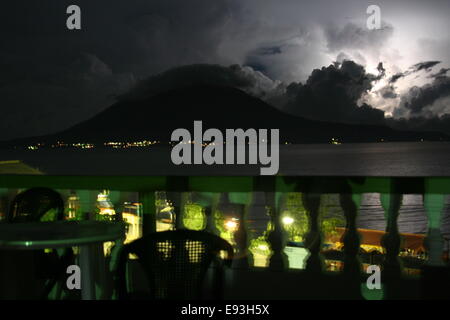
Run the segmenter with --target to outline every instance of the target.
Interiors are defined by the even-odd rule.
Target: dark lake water
[[[401,233],[411,233],[422,234],[426,233],[428,229],[426,212],[423,203],[422,195],[416,194],[403,194],[402,203],[397,222]],[[362,197],[357,219],[357,227],[360,228],[385,231],[386,227],[386,222],[383,209],[380,202],[380,193],[364,193]],[[345,221],[344,215],[342,209],[339,204],[339,194],[326,194],[327,200],[322,202],[322,206],[325,207],[323,211],[326,217],[340,217],[343,222]],[[262,214],[263,210],[259,210],[249,216],[250,224],[252,229],[259,234],[266,230],[269,217]],[[441,232],[450,239],[450,195],[445,196],[445,203],[442,215],[442,223]]]
[[[425,210],[423,204],[422,195],[407,194],[403,196],[403,200],[398,219],[399,232],[404,233],[426,233],[427,229],[427,219]],[[379,230],[385,230],[386,226],[386,222],[384,216],[384,212],[381,207],[379,194],[373,193],[363,195],[362,201],[357,222],[358,227],[363,228]],[[445,200],[445,205],[442,216],[442,232],[449,236],[450,232],[450,198],[448,195]]]
[[[414,143],[378,143],[333,145],[329,144],[305,145],[280,145],[280,165],[279,174],[301,176],[450,176],[450,143],[444,142],[416,142]],[[29,165],[35,167],[48,174],[101,175],[260,175],[260,165],[173,165],[170,158],[171,149],[163,147],[154,147],[145,149],[106,149],[72,150],[57,149],[30,151],[10,151],[0,150],[0,160],[22,160]]]

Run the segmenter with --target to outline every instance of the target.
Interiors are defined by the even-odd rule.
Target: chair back
[[[213,285],[214,294],[218,299],[221,292],[221,277],[224,265],[229,267],[233,258],[233,248],[228,242],[221,238],[208,232],[187,230],[177,230],[152,233],[147,235],[124,246],[119,256],[116,281],[119,299],[127,299],[132,296],[127,292],[126,265],[129,254],[135,254],[146,275],[151,292],[148,298],[153,299],[201,299],[204,279],[208,269],[214,261],[215,267],[215,273]],[[220,252],[225,252],[227,258],[219,259]]]
[[[17,223],[47,221],[55,221],[64,220],[64,201],[59,193],[49,188],[41,187],[36,187],[27,190],[18,194],[11,203],[9,210],[5,219],[7,223]],[[67,266],[74,263],[74,255],[71,248],[65,248],[60,257],[55,249],[47,253],[43,250],[34,250],[31,252],[21,252],[22,259],[29,259],[29,263],[35,266],[35,278],[44,281],[42,292],[38,295],[45,300],[59,280],[61,283],[64,277]]]
[[[55,210],[54,216],[48,218],[49,221],[62,220],[64,219],[64,201],[59,193],[49,188],[38,187],[29,189],[17,195],[13,200],[11,204],[10,209],[6,218],[6,221],[10,223],[15,222],[37,222],[44,218],[44,215],[52,209]]]

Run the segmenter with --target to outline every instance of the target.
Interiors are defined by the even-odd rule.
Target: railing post
[[[79,196],[80,200],[80,204],[81,216],[82,214],[81,220],[88,220],[92,217],[94,217],[97,209],[96,207],[97,197],[97,192],[96,192],[92,190],[80,190],[76,192]]]
[[[207,218],[206,229],[209,232],[218,236],[221,236],[220,231],[217,226],[216,216],[216,212],[221,210],[220,209],[220,203],[223,196],[223,194],[221,193],[215,193],[212,197],[211,202],[209,205],[205,206],[205,214]]]
[[[142,191],[138,193],[139,201],[142,205],[143,215],[142,217],[143,221],[143,234],[151,233],[156,232],[156,216],[155,191]]]
[[[267,239],[269,243],[272,253],[271,257],[269,259],[269,269],[275,271],[281,271],[289,268],[289,260],[284,250],[286,243],[285,231],[282,225],[279,207],[277,202],[276,183],[276,177],[273,177],[263,180],[258,177],[254,177],[254,189],[260,189],[261,186],[265,192],[266,204],[269,211],[270,219],[271,217],[270,223],[271,227]]]
[[[321,195],[317,193],[303,193],[303,203],[308,217],[309,223],[309,230],[306,236],[305,241],[305,247],[310,251],[310,255],[306,263],[306,271],[319,274],[322,272],[323,267],[323,263],[322,258],[320,252],[322,244],[322,237],[320,227],[319,216],[319,212]]]
[[[401,266],[399,256],[401,241],[397,221],[399,214],[399,210],[401,206],[403,197],[401,194],[394,193],[390,194],[381,194],[380,198],[383,209],[385,213],[386,225],[386,233],[381,241],[386,250],[386,254],[384,264],[384,271],[388,272],[392,275],[400,276],[401,272]]]
[[[225,214],[230,218],[236,219],[237,227],[233,234],[233,238],[236,248],[235,258],[233,262],[233,268],[247,269],[248,267],[253,265],[252,255],[249,252],[247,216],[250,199],[248,192],[233,192],[224,194],[221,200],[222,203],[220,207],[225,209]],[[232,223],[229,221],[225,223]]]
[[[267,238],[271,248],[272,254],[269,261],[269,269],[276,271],[281,271],[289,268],[289,263],[288,258],[284,250],[286,243],[284,229],[282,226],[280,213],[273,200],[276,195],[272,192],[267,192],[266,195],[270,204],[268,207],[271,220],[271,230]]]
[[[249,238],[254,238],[259,236],[255,229],[252,228],[252,226],[256,226],[257,223],[262,223],[257,221],[267,220],[269,219],[267,209],[266,199],[264,193],[259,191],[253,191],[251,194],[250,203],[248,207],[246,218],[247,218],[247,229]],[[254,266],[258,263],[255,261],[262,257],[256,254],[250,253],[253,262],[252,266]],[[267,267],[270,256],[265,257],[266,266]],[[259,262],[257,266],[261,266]],[[266,221],[267,226],[268,221]]]
[[[175,213],[175,230],[179,230],[184,229],[184,221],[183,223],[184,212],[183,193],[181,192],[167,192],[167,198],[172,206]]]
[[[450,282],[450,276],[448,267],[443,261],[443,248],[444,240],[441,233],[442,215],[445,204],[445,195],[440,193],[437,187],[438,179],[428,178],[425,181],[425,188],[423,201],[428,220],[428,232],[425,240],[425,244],[427,251],[428,259],[422,270],[421,286],[423,299],[448,299],[450,295],[446,284]]]
[[[216,207],[212,204],[213,205],[204,207],[206,219],[206,226],[205,230],[210,233],[215,235],[220,236],[220,233],[216,226],[216,222],[214,214],[214,211]]]
[[[235,261],[234,262],[234,267],[237,268],[246,269],[253,264],[248,261],[253,257],[249,254],[248,245],[249,247],[248,239],[246,218],[247,216],[247,206],[240,204],[234,204],[238,218],[238,227],[234,234],[234,239],[236,243],[237,252]]]
[[[82,299],[90,300],[96,298],[96,288],[97,278],[95,274],[97,269],[91,261],[97,261],[103,254],[103,245],[101,244],[80,246],[79,261],[79,265],[85,276],[81,278],[81,286],[88,289],[83,291]],[[96,209],[97,193],[91,190],[80,190],[78,192],[80,199],[80,206],[82,215],[81,220],[95,218]]]
[[[398,298],[401,287],[401,278],[402,268],[399,256],[401,244],[401,238],[399,233],[397,220],[402,203],[403,195],[398,192],[396,182],[394,179],[390,179],[390,192],[380,194],[380,201],[385,214],[386,224],[386,233],[382,239],[382,243],[386,251],[385,258],[383,264],[382,277],[387,286],[384,295],[385,299],[394,299]]]
[[[175,213],[175,229],[179,230],[184,228],[183,215],[184,217],[184,206],[187,195],[188,189],[189,181],[188,177],[168,177],[168,187],[169,191],[166,192],[167,198],[171,203],[174,209]]]
[[[356,223],[358,212],[361,202],[361,194],[340,194],[340,204],[343,209],[346,220],[346,230],[342,238],[342,241],[344,245],[344,272],[350,274],[360,274],[361,270],[361,264],[358,256],[360,245],[360,238],[357,230]]]
[[[344,193],[340,195],[340,204],[344,212],[346,220],[346,229],[341,241],[344,245],[344,268],[343,272],[345,281],[347,286],[345,292],[347,292],[350,298],[361,298],[361,292],[360,288],[361,278],[361,263],[359,259],[360,239],[357,229],[356,222],[359,209],[361,202],[361,194]]]
[[[9,208],[8,206],[12,199],[9,199],[9,190],[5,188],[0,188],[0,222],[6,218],[8,214]]]
[[[443,194],[438,194],[424,193],[424,205],[428,220],[428,228],[426,240],[426,245],[428,253],[428,260],[426,264],[432,266],[443,266],[444,264],[442,257],[443,253],[443,249],[444,241],[441,232],[442,215],[444,204],[445,199]]]

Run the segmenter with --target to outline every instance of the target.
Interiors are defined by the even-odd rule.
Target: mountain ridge
[[[329,143],[331,139],[335,138],[342,142],[416,141],[446,141],[450,140],[447,135],[437,132],[427,132],[399,131],[386,126],[376,125],[362,125],[335,123],[312,120],[285,113],[261,100],[233,87],[197,85],[178,88],[157,94],[143,99],[123,100],[117,102],[93,117],[70,128],[57,133],[43,136],[18,139],[1,143],[2,147],[21,146],[37,143],[51,144],[60,141],[67,143],[83,142],[101,144],[110,141],[124,141],[157,140],[163,143],[169,142],[171,134],[176,128],[185,128],[193,131],[193,120],[202,121],[204,130],[208,128],[216,128],[221,130],[242,128],[267,129],[280,129],[280,143]]]

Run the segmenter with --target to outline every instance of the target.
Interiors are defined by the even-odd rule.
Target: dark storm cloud
[[[210,85],[221,86],[228,86],[238,88],[259,97],[266,97],[282,90],[282,82],[271,80],[260,72],[256,71],[249,67],[242,67],[238,65],[234,65],[227,67],[216,65],[199,64],[174,68],[141,81],[131,90],[127,93],[119,97],[120,100],[138,100],[147,98],[156,94],[169,91],[173,89],[192,86]]]
[[[302,114],[335,121],[378,121],[382,112],[366,106],[358,107],[358,102],[374,81],[385,75],[384,65],[379,65],[377,76],[366,74],[358,64],[368,66],[383,60],[387,70],[400,61],[401,48],[392,48],[389,43],[395,30],[406,30],[409,25],[400,23],[405,8],[428,19],[424,23],[437,20],[434,15],[421,13],[428,8],[440,17],[448,14],[448,4],[439,8],[420,1],[408,1],[396,8],[391,1],[379,0],[383,18],[395,25],[384,22],[381,30],[366,30],[365,25],[367,4],[356,0],[329,1],[325,0],[305,1],[215,0],[117,0],[42,0],[38,1],[16,0],[3,3],[0,12],[0,106],[0,140],[14,137],[44,134],[60,130],[89,118],[114,102],[117,96],[126,97],[154,92],[182,83],[189,73],[195,82],[206,76],[213,82],[236,86],[282,108],[289,102],[289,109]],[[430,52],[419,58],[407,61],[426,61],[411,67],[417,70],[429,70],[438,59],[448,63],[449,40],[434,40],[434,34],[426,31],[420,47]],[[78,4],[82,10],[82,30],[69,32],[66,28],[66,7],[72,4]],[[201,68],[198,64],[241,65],[245,67]],[[387,86],[381,94],[387,99],[394,97],[395,89]],[[311,73],[313,69],[329,65],[337,55],[337,62],[332,70],[329,66]],[[193,64],[197,67],[163,72],[176,67]],[[291,84],[289,94],[285,94],[285,84],[275,78]],[[390,53],[390,49],[400,49],[398,56]],[[435,78],[446,76],[443,72],[435,74]],[[136,88],[128,95],[122,95],[131,88]],[[350,24],[345,16],[355,18]],[[330,97],[320,95],[329,92]],[[401,72],[396,80],[404,76]],[[174,74],[181,79],[175,81]]]
[[[382,123],[384,119],[384,112],[366,105],[358,106],[358,101],[366,92],[372,88],[372,84],[380,77],[366,73],[365,68],[352,61],[346,60],[338,66],[334,65],[320,69],[315,69],[305,84],[297,83],[291,83],[287,88],[286,94],[288,101],[283,109],[295,114],[310,118],[329,121],[366,123]]]
[[[63,129],[92,116],[114,102],[114,96],[122,94],[135,84],[137,79],[165,70],[176,65],[207,62],[220,62],[219,46],[226,30],[223,26],[232,20],[232,10],[237,10],[234,1],[219,1],[195,0],[187,2],[170,0],[164,2],[136,0],[126,1],[89,0],[69,1],[30,1],[16,0],[0,11],[0,69],[0,94],[2,98],[0,109],[4,115],[0,119],[0,140],[23,136],[44,134]],[[66,28],[66,9],[71,3],[81,6],[82,30],[70,31]],[[12,125],[27,122],[26,126]]]
[[[81,120],[91,117],[114,101],[114,94],[129,89],[136,79],[130,74],[114,74],[110,68],[94,55],[88,54],[80,54],[74,61],[66,65],[55,65],[44,60],[39,64],[35,64],[26,59],[18,57],[20,68],[8,73],[2,73],[0,91],[2,115],[0,119],[0,135],[1,139],[54,132],[75,124]],[[8,80],[12,78],[16,79],[14,81]]]
[[[426,108],[431,106],[437,101],[442,98],[450,96],[450,78],[446,76],[437,78],[431,83],[425,85],[421,87],[414,86],[403,96],[401,100],[400,107],[395,111],[397,116],[404,116],[405,112],[412,116],[425,116]]]
[[[384,118],[384,112],[373,108],[366,104],[358,107],[358,102],[365,93],[372,88],[372,84],[384,75],[381,67],[379,76],[368,74],[362,66],[347,60],[341,63],[313,71],[305,84],[294,82],[288,85],[278,81],[273,81],[260,72],[254,70],[248,66],[244,67],[237,65],[226,67],[218,65],[192,65],[175,68],[154,76],[142,81],[128,93],[118,99],[141,99],[176,88],[197,85],[215,85],[236,87],[264,100],[281,109],[301,116],[320,120],[377,124],[382,123]]]
[[[430,71],[430,69],[436,65],[441,63],[441,61],[428,61],[424,62],[421,62],[414,65],[413,68],[414,72],[416,72],[422,70]]]
[[[404,76],[408,75],[407,73],[403,73],[399,72],[400,73],[397,73],[390,78],[389,83],[394,83],[401,78],[406,77]]]
[[[400,79],[423,70],[427,72],[430,72],[433,67],[441,63],[441,61],[424,61],[426,62],[421,62],[414,65],[410,67],[407,71],[403,72],[400,72],[392,76],[389,81],[390,83],[394,83]]]
[[[377,65],[377,69],[380,75],[380,78],[384,77],[386,72],[386,69],[384,67],[382,62],[379,62],[378,67]]]
[[[436,78],[445,77],[448,71],[450,71],[450,68],[441,68],[439,71],[433,74],[429,75],[429,78]]]
[[[399,95],[397,94],[395,89],[394,86],[391,85],[387,85],[383,87],[377,92],[385,99],[394,99],[398,97]]]
[[[69,0],[53,1],[46,0],[35,2],[17,0],[6,10],[1,11],[1,30],[2,41],[0,49],[2,53],[27,57],[37,64],[43,61],[53,62],[55,66],[69,63],[75,59],[78,53],[85,52],[95,55],[116,72],[129,72],[139,76],[147,76],[152,73],[165,71],[172,66],[212,61],[218,62],[218,47],[226,30],[223,26],[231,21],[238,10],[233,1],[222,0],[213,2],[205,0],[179,1],[175,0],[155,1],[132,0],[126,1],[90,0],[67,1]],[[74,3],[80,6],[82,17],[82,31],[69,31],[66,27],[66,7]]]

